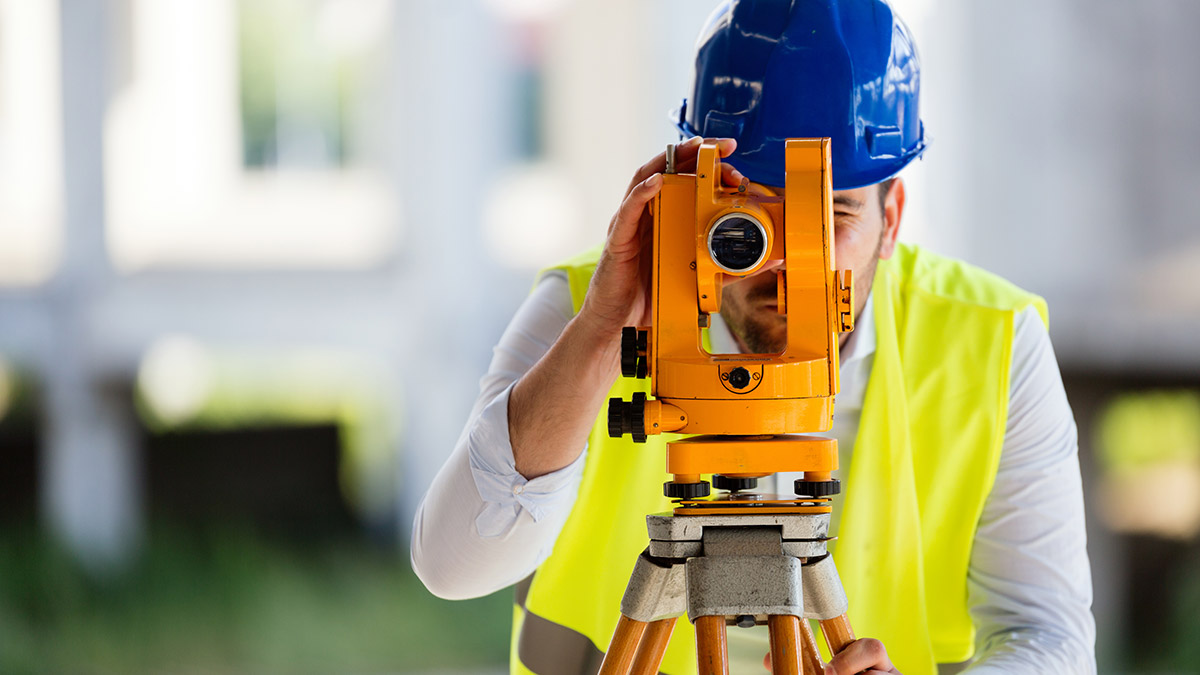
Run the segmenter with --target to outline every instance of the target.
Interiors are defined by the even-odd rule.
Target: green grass
[[[511,616],[511,591],[503,591],[479,600],[447,603],[430,595],[412,573],[405,556],[378,550],[358,540],[304,545],[262,539],[245,532],[215,531],[200,534],[162,528],[155,529],[138,563],[122,577],[102,581],[91,578],[44,536],[25,530],[0,530],[0,673],[258,673],[401,672],[419,670],[502,668],[506,660]]]

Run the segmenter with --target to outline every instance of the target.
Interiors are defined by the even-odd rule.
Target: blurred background
[[[460,433],[494,344],[539,268],[600,241],[632,171],[674,138],[666,113],[688,93],[693,43],[711,3],[680,0],[0,0],[0,672],[505,672],[511,594],[452,604],[430,597],[408,569],[407,541],[415,506]],[[894,0],[921,47],[928,154],[903,174],[911,190],[901,237],[987,267],[1049,298],[1053,338],[1080,431],[1102,673],[1200,672],[1200,218],[1195,205],[1200,189],[1200,4],[1187,0]]]

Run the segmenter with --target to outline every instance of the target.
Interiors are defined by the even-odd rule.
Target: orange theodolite
[[[621,358],[623,375],[651,379],[652,400],[636,393],[631,401],[609,400],[609,435],[631,434],[636,442],[663,432],[700,435],[667,444],[665,495],[678,501],[673,512],[648,516],[651,544],[639,558],[622,604],[622,615],[600,673],[656,673],[676,618],[686,611],[696,625],[700,673],[726,673],[725,625],[769,624],[775,673],[821,672],[820,659],[806,617],[820,620],[822,632],[834,653],[854,639],[845,615],[847,603],[827,548],[831,495],[838,493],[836,439],[793,435],[827,431],[832,427],[833,401],[839,387],[838,334],[852,329],[854,308],[850,271],[835,270],[829,139],[792,139],[785,142],[786,182],[781,195],[763,186],[722,187],[719,156],[716,144],[702,143],[694,175],[675,173],[671,145],[662,187],[653,204],[652,326],[623,328]],[[723,282],[730,277],[745,277],[773,266],[777,275],[777,309],[786,319],[786,341],[781,352],[766,354],[712,354],[704,346],[710,314],[720,311]],[[758,479],[779,472],[803,472],[792,496],[754,494]],[[721,494],[711,498],[707,474]]]

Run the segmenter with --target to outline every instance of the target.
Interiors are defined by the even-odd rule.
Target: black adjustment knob
[[[642,392],[633,393],[631,402],[625,402],[618,398],[610,398],[607,416],[607,424],[610,437],[616,438],[629,433],[635,442],[642,443],[646,441],[645,422],[645,416],[646,394]]]
[[[639,330],[635,327],[623,327],[622,332],[620,355],[621,371],[623,376],[632,377],[636,376],[638,361],[638,337]]]
[[[797,496],[818,497],[825,497],[835,495],[840,493],[840,481],[833,479],[826,481],[809,481],[802,479],[797,479],[794,483],[794,491]]]
[[[736,389],[742,389],[748,386],[751,381],[751,376],[748,370],[743,367],[738,367],[729,372],[728,377],[728,381],[731,386]]]
[[[694,483],[677,483],[669,481],[663,484],[664,488],[664,495],[671,499],[696,499],[708,496],[710,492],[709,483],[705,481]]]
[[[757,478],[734,478],[718,474],[712,475],[712,487],[720,490],[724,490],[732,492],[743,490],[750,490],[757,487]]]
[[[608,404],[607,419],[608,435],[613,438],[618,438],[623,435],[624,431],[623,420],[623,414],[624,402],[619,398],[610,398]]]
[[[632,399],[628,407],[629,413],[629,418],[628,422],[633,440],[638,443],[644,443],[647,439],[645,428],[645,416],[646,394],[642,392],[637,392],[632,395]]]

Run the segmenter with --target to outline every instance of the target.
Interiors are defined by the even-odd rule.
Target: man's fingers
[[[694,170],[701,142],[699,137],[694,137],[676,147],[676,166],[678,171],[682,173],[689,173]],[[706,138],[702,140],[706,143],[717,143],[720,157],[725,158],[732,154],[737,144],[735,139],[729,138]]]
[[[625,198],[616,216],[609,227],[609,239],[624,242],[632,237],[632,233],[624,230],[635,225],[645,205],[653,196],[661,185],[661,174],[666,168],[665,152],[657,155],[637,170],[627,190]],[[697,136],[686,140],[676,146],[676,167],[679,172],[689,172],[694,170],[697,156],[702,141],[717,144],[721,158],[729,156],[736,149],[736,140],[729,138],[710,138],[702,139]],[[730,165],[721,163],[722,183],[729,186],[741,185],[746,180],[742,174]]]
[[[665,152],[657,155],[637,170],[630,182],[625,193],[626,197],[640,184],[653,174],[665,172]]]
[[[676,147],[676,163],[694,161],[699,151],[701,143],[699,137],[694,137]],[[719,154],[722,158],[727,157],[735,151],[737,144],[736,140],[731,138],[715,138],[711,137],[703,139],[704,143],[712,144],[717,143]]]
[[[698,136],[694,136],[676,145],[675,154],[676,169],[682,172],[689,167],[693,166],[702,141],[712,139],[703,139]]]
[[[825,668],[825,675],[855,675],[866,671],[870,672],[895,673],[895,669],[888,656],[883,644],[879,640],[868,638],[863,638],[854,641],[841,652],[834,656]]]
[[[676,170],[681,173],[694,173],[701,139],[698,137],[694,137],[676,147]],[[728,163],[721,163],[720,167],[722,183],[727,186],[735,187],[747,181],[741,172]],[[720,158],[728,157],[736,147],[736,141],[732,139],[723,139],[710,138],[702,140],[709,143],[714,142],[718,144]],[[662,166],[659,170],[665,170],[665,160]]]
[[[736,187],[744,183],[748,184],[748,179],[737,169],[733,165],[722,162],[720,165],[721,179],[722,184],[729,187]],[[695,159],[694,157],[688,166],[682,166],[678,167],[679,173],[693,173],[695,170]]]
[[[722,183],[727,186],[732,187],[736,187],[748,181],[743,174],[731,165],[726,163],[721,163],[721,169]]]
[[[664,172],[666,168],[666,154],[664,150],[638,169],[627,188],[626,197],[638,185],[651,175]],[[690,151],[693,161],[701,139],[697,136],[686,140],[676,145],[676,161],[678,167],[680,152],[686,154]]]
[[[627,246],[635,240],[639,221],[646,205],[657,193],[662,183],[661,174],[655,173],[634,186],[621,205],[610,226],[608,236],[610,246]]]

